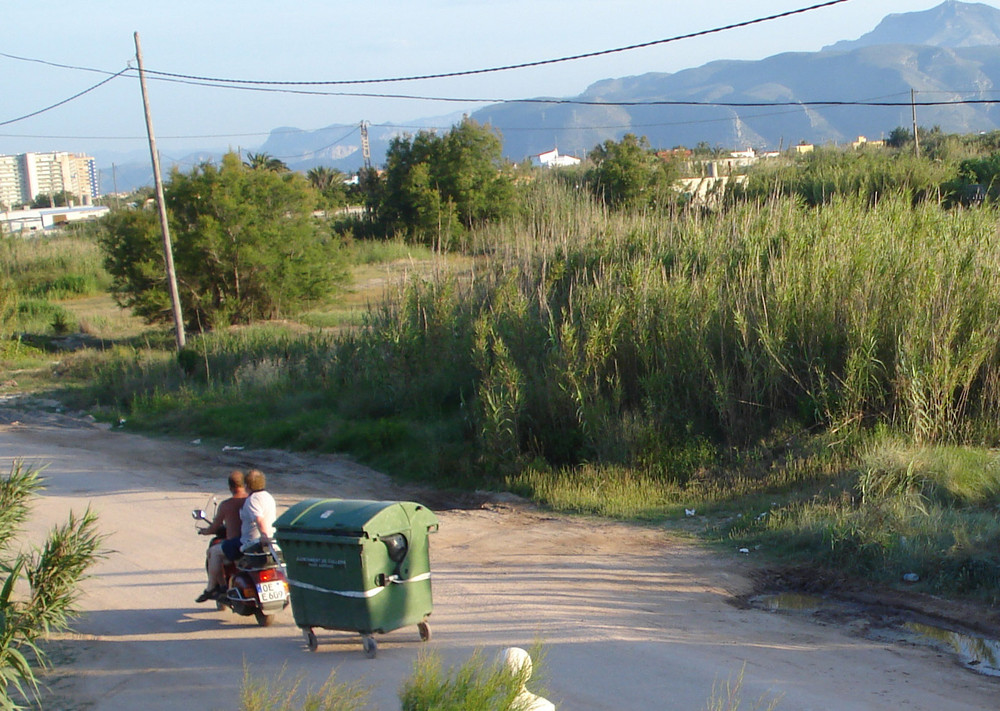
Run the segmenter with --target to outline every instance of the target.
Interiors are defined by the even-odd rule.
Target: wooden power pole
[[[917,118],[916,113],[915,94],[915,90],[911,89],[911,107],[913,131],[915,157],[919,158],[920,153]]]
[[[155,189],[163,240],[166,274],[172,306],[178,351],[185,347],[185,334],[172,253],[172,249],[162,182],[159,157],[155,142],[155,138],[148,99],[139,35],[136,31],[134,37],[142,97],[152,162]]]

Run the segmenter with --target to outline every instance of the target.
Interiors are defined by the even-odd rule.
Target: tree
[[[306,176],[311,186],[322,196],[321,207],[338,207],[346,203],[346,192],[344,184],[344,175],[338,170],[324,166],[317,166],[307,171]]]
[[[277,158],[273,157],[266,153],[247,153],[247,159],[244,163],[245,166],[254,170],[264,170],[281,173],[288,171],[288,167],[284,162]]]
[[[443,137],[428,131],[421,131],[417,135],[393,138],[387,152],[384,179],[369,194],[379,220],[387,232],[402,231],[416,238],[430,238],[442,244],[463,230],[509,213],[513,203],[513,186],[502,157],[502,143],[496,131],[466,118]]]
[[[72,201],[77,199],[74,194],[65,190],[52,194],[40,194],[35,197],[31,204],[31,208],[40,209],[67,206]]]
[[[609,139],[591,151],[589,158],[595,163],[588,175],[588,181],[594,194],[609,206],[617,208],[636,208],[663,204],[673,199],[672,185],[677,176],[674,164],[660,160],[651,149],[646,138],[628,133],[618,142]]]
[[[93,564],[102,556],[103,536],[97,532],[97,517],[89,508],[79,517],[71,513],[64,525],[53,528],[40,548],[25,550],[17,539],[29,513],[30,501],[43,487],[38,469],[25,468],[21,462],[15,460],[7,477],[0,480],[0,568],[6,576],[0,588],[0,709],[20,709],[32,701],[38,701],[39,687],[35,670],[47,666],[47,657],[40,644],[45,635],[68,630],[72,619],[78,611],[79,584]],[[27,583],[27,594],[17,593]]]
[[[316,196],[301,174],[251,169],[242,164],[235,153],[225,155],[220,168],[206,163],[186,175],[175,170],[164,189],[174,247],[174,260],[184,317],[189,326],[197,330],[298,313],[328,296],[344,276],[337,242],[320,232],[320,224],[312,217]],[[170,321],[160,241],[153,216],[145,211],[127,211],[104,218],[101,244],[106,254],[105,264],[113,278],[112,291],[119,303],[151,322]]]
[[[171,321],[173,317],[164,264],[162,240],[159,221],[154,211],[139,208],[111,212],[100,221],[99,242],[105,254],[105,266],[112,276],[111,293],[119,305],[132,310],[135,314],[150,323]]]
[[[893,148],[901,148],[913,141],[913,135],[911,131],[901,126],[898,126],[892,130],[886,140],[886,145]]]

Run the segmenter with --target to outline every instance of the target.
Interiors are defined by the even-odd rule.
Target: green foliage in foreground
[[[30,502],[43,486],[38,471],[15,461],[8,476],[0,480],[0,567],[3,571],[3,582],[0,588],[0,688],[0,709],[17,709],[39,698],[39,685],[35,672],[47,664],[42,642],[49,633],[66,631],[77,610],[76,604],[80,593],[79,584],[88,570],[101,555],[103,537],[97,531],[97,517],[88,509],[82,516],[70,515],[65,524],[54,528],[40,548],[24,551],[18,539],[29,512]],[[30,590],[23,598],[17,588],[26,582]]]
[[[464,663],[445,672],[438,654],[421,652],[414,664],[414,670],[399,692],[402,711],[518,711],[524,707],[516,700],[531,671],[515,676],[498,662],[489,663],[480,650]],[[368,707],[370,688],[354,683],[336,682],[334,674],[318,689],[304,687],[303,675],[287,680],[284,669],[273,679],[245,667],[240,696],[240,711],[358,711]],[[535,660],[536,670],[545,663],[540,645],[534,645],[530,653]]]
[[[333,671],[321,687],[315,689],[304,685],[304,675],[289,679],[284,668],[273,679],[267,676],[267,671],[252,670],[245,664],[239,702],[239,711],[359,711],[367,706],[370,689],[355,682],[337,682]]]
[[[525,708],[525,702],[517,698],[532,675],[531,667],[515,675],[498,660],[491,662],[478,649],[466,663],[444,671],[439,654],[422,652],[414,666],[414,672],[399,692],[402,711],[519,711]],[[535,669],[543,665],[540,647],[536,644],[529,653],[533,660]]]

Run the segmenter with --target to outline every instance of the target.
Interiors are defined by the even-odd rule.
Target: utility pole
[[[915,100],[915,90],[911,89],[911,106],[914,144],[915,157],[919,158],[920,152],[918,130]]]
[[[166,274],[171,299],[178,352],[185,347],[185,335],[173,259],[164,194],[161,176],[159,157],[156,145],[148,99],[139,35],[136,31],[134,37],[142,97],[152,162],[155,188],[163,239]]]
[[[113,187],[115,196],[115,200],[116,208],[120,209],[120,197],[118,192],[116,176],[116,165],[112,162],[112,173]]]
[[[370,146],[368,132],[368,122],[364,120],[360,124],[363,161],[364,161],[364,167],[369,170],[371,169],[371,161]]]

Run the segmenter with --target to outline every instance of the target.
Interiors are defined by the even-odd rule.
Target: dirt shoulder
[[[238,441],[225,446],[142,437],[70,417],[0,409],[0,467],[17,458],[46,467],[47,490],[36,506],[28,534],[38,537],[72,510],[94,507],[113,551],[86,584],[77,632],[57,639],[59,666],[50,681],[49,709],[236,709],[242,673],[303,675],[306,684],[320,685],[333,670],[339,679],[358,679],[372,688],[372,709],[398,709],[397,694],[421,649],[438,653],[446,667],[463,662],[478,649],[491,656],[508,646],[544,645],[545,694],[564,709],[703,708],[716,684],[742,673],[745,699],[782,697],[778,709],[848,709],[975,710],[994,707],[1000,681],[963,670],[953,658],[931,647],[867,636],[861,626],[834,617],[779,615],[743,604],[763,585],[753,557],[714,553],[664,529],[547,514],[517,500],[475,496],[452,500],[432,492],[395,485],[388,477],[341,457],[239,449]],[[421,643],[415,627],[380,635],[377,659],[365,659],[358,635],[322,630],[317,652],[309,652],[289,610],[270,628],[193,602],[203,585],[204,540],[195,535],[189,512],[222,491],[228,470],[254,466],[265,471],[281,508],[311,497],[419,500],[437,511],[441,529],[431,539],[434,600],[431,642]],[[940,612],[959,610],[951,619],[978,615],[995,625],[996,619],[940,601]],[[933,612],[932,601],[922,601],[920,614]]]

